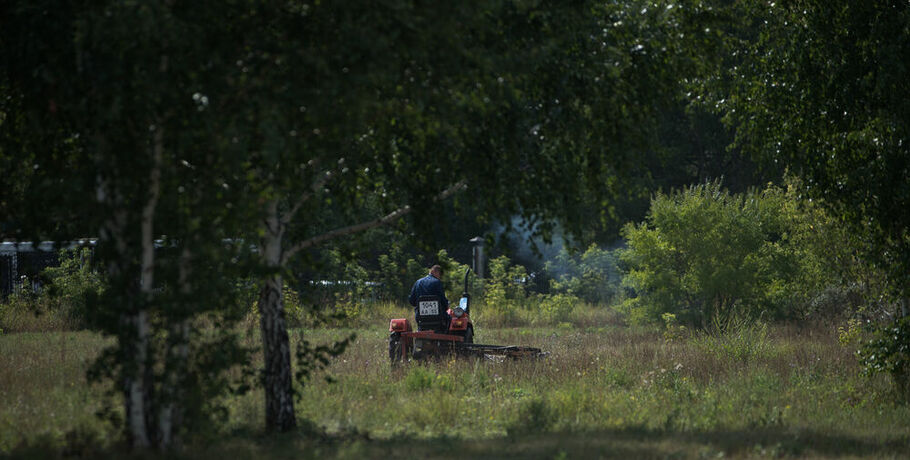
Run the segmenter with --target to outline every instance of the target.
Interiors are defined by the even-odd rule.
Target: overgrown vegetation
[[[726,318],[735,313],[752,318],[801,320],[822,317],[850,316],[863,304],[851,291],[858,280],[845,280],[835,266],[854,250],[853,243],[823,210],[798,195],[798,188],[792,185],[785,189],[773,186],[740,194],[731,194],[715,182],[690,187],[667,195],[659,194],[654,198],[645,223],[627,225],[623,230],[629,247],[620,254],[629,271],[623,282],[636,293],[620,307],[636,322],[658,322],[664,313],[673,313],[682,323],[704,327],[719,317]]]
[[[886,373],[890,375],[900,396],[905,402],[910,401],[910,317],[904,317],[896,320],[878,330],[874,338],[870,339],[859,352],[860,358],[867,372],[871,374],[880,373]]]
[[[319,446],[323,456],[348,458],[355,442],[360,455],[370,456],[394,446],[428,444],[422,456],[440,456],[453,437],[471,439],[461,450],[490,446],[487,455],[524,439],[573,438],[611,439],[592,452],[558,443],[571,452],[600,453],[632,441],[639,448],[657,449],[656,440],[666,440],[665,455],[742,457],[901,456],[905,451],[910,407],[893,403],[894,389],[883,376],[866,376],[849,348],[841,346],[835,328],[802,329],[769,325],[759,331],[728,325],[725,331],[715,330],[667,341],[655,330],[602,325],[489,329],[477,330],[490,343],[518,343],[546,348],[552,356],[539,362],[450,361],[414,363],[393,372],[384,357],[385,323],[354,330],[360,339],[302,390],[299,416],[327,435]],[[0,451],[24,452],[30,446],[44,453],[70,451],[98,452],[117,447],[118,439],[111,427],[98,422],[85,409],[100,408],[100,392],[82,385],[82,370],[101,344],[101,339],[90,333],[19,334],[0,337],[0,366],[18,365],[22,371],[2,374],[0,397]],[[227,399],[223,424],[211,425],[207,437],[193,439],[186,455],[207,457],[206,450],[248,457],[247,448],[266,455],[283,445],[281,438],[246,437],[243,433],[255,433],[263,410],[255,393]],[[328,342],[347,336],[351,328],[310,332],[309,340]],[[740,355],[736,343],[746,348],[754,337],[761,337],[760,349]],[[526,456],[548,456],[550,451],[539,445],[526,449]],[[579,314],[600,308],[584,306]]]
[[[75,330],[85,329],[89,326],[91,309],[87,306],[103,292],[105,281],[103,275],[91,264],[91,252],[87,247],[77,250],[63,250],[58,254],[59,266],[48,267],[34,283],[25,279],[6,301],[0,301],[0,332],[12,333],[17,332],[33,332]]]

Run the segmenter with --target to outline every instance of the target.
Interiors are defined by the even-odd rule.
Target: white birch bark
[[[159,450],[165,450],[180,444],[176,433],[180,429],[183,414],[181,404],[183,397],[180,384],[181,376],[185,375],[189,349],[188,343],[189,337],[189,320],[185,319],[172,325],[169,330],[170,342],[167,355],[166,375],[161,389],[164,402],[159,414],[158,425],[159,438],[158,443]],[[181,302],[188,302],[192,289],[190,285],[190,275],[192,254],[188,242],[184,242],[185,246],[181,252],[178,269],[178,288],[181,294]]]
[[[154,215],[160,191],[161,164],[163,153],[163,133],[159,126],[153,136],[152,163],[149,173],[149,186],[147,200],[142,210],[141,221],[141,239],[140,292],[142,300],[137,311],[127,313],[126,323],[133,328],[135,338],[130,352],[135,363],[133,375],[128,377],[126,395],[130,407],[127,423],[135,447],[145,448],[151,445],[148,422],[150,398],[147,377],[149,370],[147,366],[150,330],[146,308],[144,304],[152,296],[154,287]]]

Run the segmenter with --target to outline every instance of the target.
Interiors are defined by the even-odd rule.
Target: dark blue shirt
[[[416,308],[419,297],[427,295],[437,296],[440,300],[443,312],[448,308],[448,301],[445,295],[442,281],[431,275],[427,275],[427,276],[416,281],[411,290],[409,297],[409,303]]]

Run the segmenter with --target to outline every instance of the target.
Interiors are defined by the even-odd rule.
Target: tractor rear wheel
[[[395,332],[391,334],[389,338],[389,355],[390,361],[393,366],[401,362],[402,356],[401,345],[402,347],[400,333]]]

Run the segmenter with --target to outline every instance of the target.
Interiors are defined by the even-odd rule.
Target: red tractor
[[[434,296],[423,296],[418,299],[418,305],[415,311],[415,321],[417,325],[417,331],[413,331],[407,318],[391,319],[389,329],[389,356],[393,365],[412,358],[417,359],[448,354],[475,356],[497,355],[513,357],[534,356],[546,356],[538,348],[474,344],[474,327],[470,315],[470,295],[468,291],[468,279],[471,269],[466,269],[464,277],[464,288],[463,293],[457,305],[448,309],[448,318],[440,314],[440,299]]]

